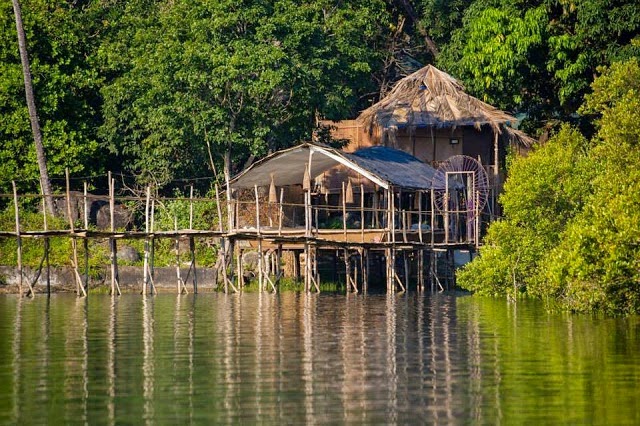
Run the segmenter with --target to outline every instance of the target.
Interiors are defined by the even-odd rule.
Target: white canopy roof
[[[431,187],[431,182],[435,169],[404,152],[382,146],[367,148],[351,154],[328,147],[306,143],[301,145],[274,153],[256,162],[231,180],[231,188],[236,189],[270,185],[272,175],[276,186],[303,184],[305,168],[310,163],[310,178],[312,179],[337,165],[343,165],[383,188],[387,189],[392,185],[409,188],[420,189],[427,189]]]

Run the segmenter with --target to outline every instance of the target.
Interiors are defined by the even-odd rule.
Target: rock
[[[122,204],[115,204],[114,209],[114,225],[116,229],[126,228],[131,224],[132,218],[131,212]],[[110,230],[110,211],[109,204],[107,203],[99,207],[96,214],[96,225],[99,230]]]
[[[243,269],[247,271],[254,271],[257,269],[258,263],[258,253],[255,251],[247,251],[242,254]]]
[[[129,262],[135,262],[139,261],[141,257],[137,251],[133,247],[124,245],[126,246],[118,247],[117,255],[117,259]]]

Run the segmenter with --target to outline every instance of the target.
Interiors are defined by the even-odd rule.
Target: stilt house
[[[364,287],[368,281],[368,268],[364,264],[373,256],[376,260],[375,265],[386,265],[375,275],[386,277],[388,287],[405,286],[413,277],[424,284],[424,262],[436,248],[444,250],[456,247],[476,246],[479,242],[481,199],[487,197],[472,184],[487,179],[483,169],[477,174],[450,175],[434,168],[403,151],[383,146],[368,147],[349,154],[326,146],[304,144],[272,154],[255,163],[230,181],[231,196],[230,205],[231,228],[239,250],[257,250],[261,255],[279,257],[284,249],[302,255],[303,272],[308,288],[319,279],[319,260],[321,254],[330,254],[335,262],[345,262],[347,281],[356,290],[359,276]],[[403,272],[396,273],[396,256],[399,252],[403,258]],[[274,270],[265,271],[261,265],[258,269],[267,276]],[[280,265],[279,261],[267,260],[266,264]]]

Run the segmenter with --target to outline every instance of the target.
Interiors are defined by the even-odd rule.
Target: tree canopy
[[[580,112],[597,114],[597,134],[589,141],[575,129],[566,126],[547,143],[540,146],[528,157],[513,158],[509,169],[510,175],[501,198],[506,218],[491,225],[480,257],[466,267],[459,277],[459,282],[463,287],[487,294],[528,294],[575,311],[603,311],[609,313],[637,313],[640,309],[640,129],[636,115],[640,104],[640,64],[636,58],[600,69],[603,73],[592,84],[593,91],[586,99]]]

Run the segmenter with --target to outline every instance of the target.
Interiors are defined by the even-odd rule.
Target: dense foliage
[[[505,218],[491,226],[480,257],[466,267],[459,277],[459,282],[463,287],[487,294],[526,294],[542,298],[574,311],[602,311],[610,313],[637,313],[640,309],[640,128],[636,115],[640,107],[640,65],[637,59],[614,64],[595,80],[592,93],[587,97],[581,113],[598,115],[596,134],[589,142],[573,128],[565,127],[547,143],[540,146],[528,157],[513,158],[509,171],[510,175],[501,198],[504,208]]]
[[[65,167],[75,174],[99,176],[107,170],[132,175],[130,187],[152,183],[166,195],[172,194],[178,180],[221,174],[224,158],[229,158],[232,173],[259,156],[327,132],[316,127],[318,119],[349,119],[384,95],[398,79],[431,62],[462,81],[470,93],[523,118],[523,127],[533,135],[556,135],[526,158],[512,158],[502,201],[506,218],[490,228],[481,257],[461,275],[460,283],[482,293],[524,293],[556,300],[574,310],[638,311],[639,247],[640,133],[634,114],[639,108],[637,58],[640,54],[640,9],[633,0],[357,0],[350,1],[252,0],[143,0],[109,1],[21,0],[22,11],[49,172],[59,189]],[[0,0],[0,193],[11,192],[11,180],[17,180],[20,192],[38,191],[38,172],[26,104],[11,0]],[[201,194],[210,190],[211,179],[194,180]],[[92,190],[103,190],[107,180],[100,177]],[[594,81],[599,66],[604,66],[601,77]],[[1,209],[8,199],[0,198]]]

